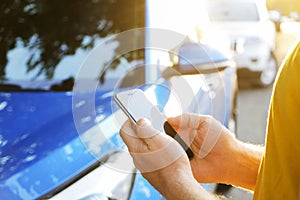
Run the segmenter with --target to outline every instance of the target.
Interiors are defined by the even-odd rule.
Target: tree
[[[7,63],[7,53],[15,47],[18,39],[22,41],[26,47],[33,49],[39,49],[39,54],[32,52],[31,56],[27,61],[27,72],[38,68],[37,76],[45,74],[47,78],[52,79],[56,66],[64,56],[74,54],[77,48],[93,48],[95,37],[106,37],[107,35],[134,28],[144,26],[144,8],[143,1],[135,0],[44,0],[2,0],[0,8],[0,80],[6,80],[5,71]],[[87,44],[83,44],[84,36],[91,36],[92,40]],[[136,12],[132,12],[134,8]]]

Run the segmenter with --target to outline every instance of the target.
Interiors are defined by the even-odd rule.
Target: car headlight
[[[111,155],[109,155],[107,159],[97,167],[84,176],[74,183],[53,197],[52,198],[56,200],[63,199],[94,200],[106,200],[119,199],[117,200],[129,199],[131,190],[133,185],[136,171],[131,158],[128,152],[124,151],[120,151]]]

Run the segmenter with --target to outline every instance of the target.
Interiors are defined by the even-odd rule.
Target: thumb
[[[158,130],[154,129],[150,121],[146,118],[141,118],[141,119],[137,121],[136,126],[136,133],[138,138],[143,139],[151,138],[161,133]]]
[[[136,125],[136,134],[139,138],[141,140],[146,144],[148,152],[138,153],[131,152],[132,157],[134,158],[134,162],[137,167],[142,173],[149,172],[164,168],[172,163],[182,156],[186,156],[184,151],[182,147],[174,139],[167,135],[153,128],[149,120],[145,119],[140,119]]]
[[[153,150],[154,151],[164,147],[166,145],[167,145],[172,142],[172,138],[165,134],[159,131],[152,126],[149,120],[145,119],[140,119],[137,123],[136,129],[136,133],[137,137],[141,139],[145,143],[146,143],[149,150]]]

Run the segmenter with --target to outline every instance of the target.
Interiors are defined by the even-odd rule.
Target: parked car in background
[[[231,40],[232,48],[235,53],[234,58],[237,64],[238,70],[238,78],[242,81],[246,80],[256,85],[263,86],[267,86],[272,84],[276,75],[278,64],[274,52],[276,45],[276,31],[274,23],[269,18],[265,0],[207,0],[206,5],[211,22],[230,36]]]
[[[136,87],[143,89],[154,102],[168,115],[174,115],[183,112],[192,112],[212,115],[227,127],[234,131],[236,123],[236,67],[227,49],[217,48],[201,36],[196,40],[192,37],[200,34],[194,23],[202,19],[195,16],[199,1],[191,0],[183,2],[178,0],[160,1],[156,0],[146,1],[137,0],[129,1],[123,0],[109,1],[54,0],[50,1],[6,1],[1,4],[0,45],[0,199],[133,199],[163,199],[159,193],[144,179],[134,166],[123,142],[119,135],[119,130],[126,117],[113,101],[115,91]],[[213,185],[202,185],[210,191]]]

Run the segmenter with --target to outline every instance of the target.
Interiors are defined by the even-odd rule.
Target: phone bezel
[[[123,104],[120,100],[117,95],[120,93],[116,93],[115,95],[114,93],[114,97],[113,95],[115,101],[118,105],[119,107],[129,119],[133,124],[136,124],[137,122],[135,118],[134,120],[134,118]]]

